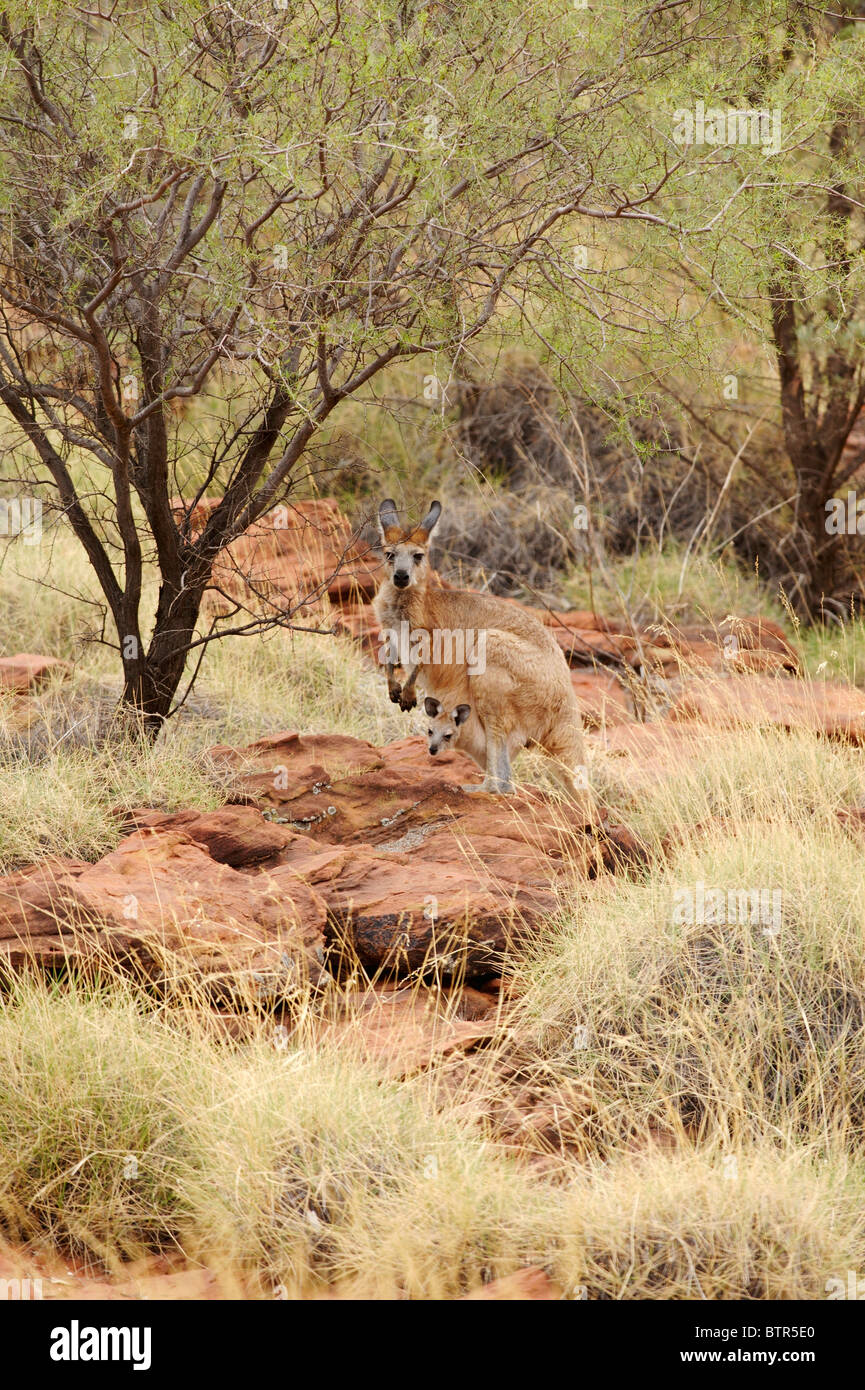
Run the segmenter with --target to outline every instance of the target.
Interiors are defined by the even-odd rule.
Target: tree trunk
[[[149,649],[141,659],[124,661],[124,685],[120,708],[134,712],[136,726],[148,741],[155,741],[170,712],[185,670],[190,644],[194,639],[203,591],[202,584],[179,587],[162,582],[154,627]]]
[[[803,577],[799,590],[799,602],[795,605],[803,616],[811,621],[821,619],[824,600],[832,598],[839,584],[841,564],[844,552],[845,538],[843,533],[835,534],[827,530],[827,503],[833,492],[831,485],[834,468],[824,471],[822,462],[815,468],[813,462],[793,457],[792,461],[799,488],[798,523],[794,537],[796,559]]]

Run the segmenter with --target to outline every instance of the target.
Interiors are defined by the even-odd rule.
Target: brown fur
[[[464,665],[424,667],[419,677],[428,697],[437,703],[440,712],[431,715],[431,729],[440,735],[447,729],[452,735],[446,746],[460,748],[486,771],[484,783],[470,790],[511,791],[510,763],[524,747],[537,747],[551,759],[551,770],[568,797],[583,807],[587,823],[593,820],[592,801],[587,789],[576,782],[574,770],[586,768],[586,755],[578,704],[563,657],[553,660],[513,633],[488,631],[485,671],[472,675]],[[460,705],[470,705],[469,719],[457,725],[453,714]]]
[[[486,634],[485,669],[472,673],[467,662],[431,663],[410,669],[400,683],[396,659],[387,662],[390,697],[404,709],[414,708],[418,677],[429,696],[439,700],[446,718],[462,703],[472,706],[469,720],[453,729],[453,740],[486,770],[484,782],[471,790],[511,791],[510,762],[519,750],[530,744],[548,753],[560,783],[592,820],[590,795],[573,778],[574,767],[586,767],[580,713],[564,654],[551,634],[534,616],[507,600],[464,590],[440,588],[430,585],[428,546],[440,509],[435,502],[421,526],[406,531],[391,522],[396,509],[387,501],[380,508],[381,531],[389,572],[379,589],[374,606],[383,630],[429,635],[443,631]],[[404,588],[397,585],[394,575],[408,575]]]

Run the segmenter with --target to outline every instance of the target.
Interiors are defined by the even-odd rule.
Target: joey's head
[[[381,503],[379,510],[379,528],[388,576],[398,590],[425,583],[429,570],[429,548],[432,536],[441,514],[441,504],[437,501],[432,502],[427,514],[419,526],[407,531],[400,526],[395,504],[390,498]]]
[[[439,700],[428,696],[424,702],[424,709],[429,721],[427,732],[429,753],[434,756],[440,751],[446,751],[453,745],[460,727],[468,718],[472,708],[467,704],[459,704],[450,712],[446,712]]]

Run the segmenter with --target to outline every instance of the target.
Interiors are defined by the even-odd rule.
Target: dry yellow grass
[[[594,777],[613,812],[644,835],[654,854],[645,873],[579,885],[559,916],[512,967],[515,1001],[488,1049],[465,1066],[450,1061],[403,1082],[384,1076],[342,1032],[339,1048],[321,1036],[334,1001],[310,996],[288,1041],[264,1017],[231,1043],[208,1026],[193,997],[161,1004],[108,975],[100,988],[20,981],[0,1006],[0,1215],[14,1239],[70,1242],[113,1270],[149,1249],[168,1247],[223,1271],[250,1295],[314,1298],[334,1289],[347,1296],[454,1298],[525,1265],[543,1265],[565,1298],[824,1298],[827,1281],[865,1267],[862,1130],[865,1095],[865,971],[860,848],[838,824],[837,809],[863,799],[865,776],[859,751],[800,735],[748,728],[716,735],[700,758],[653,777],[599,750],[592,753]],[[280,728],[340,729],[377,741],[408,730],[355,649],[314,637],[231,644],[212,652],[189,710],[150,751],[92,745],[84,718],[96,698],[110,699],[112,672],[103,652],[78,641],[88,611],[76,600],[27,600],[23,581],[3,584],[3,631],[16,614],[13,649],[46,649],[76,662],[72,683],[41,695],[29,756],[7,708],[0,815],[0,858],[6,868],[49,851],[97,856],[118,833],[108,810],[117,804],[213,805],[222,793],[204,754],[217,741],[239,743]],[[541,1163],[502,1145],[495,1111],[512,1091],[515,1054],[557,1095],[586,1100],[566,1120],[581,1142]],[[683,922],[676,905],[699,884],[726,891],[780,891],[780,921]],[[87,579],[68,555],[68,589]]]

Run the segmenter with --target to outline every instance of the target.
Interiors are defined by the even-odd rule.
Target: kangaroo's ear
[[[399,520],[395,502],[391,499],[384,499],[380,505],[378,515],[379,531],[383,542],[386,538],[386,532],[392,528],[399,526]]]
[[[427,514],[421,523],[420,528],[430,540],[440,518],[442,510],[441,504],[437,500],[432,502]]]
[[[434,718],[438,716],[441,711],[441,704],[437,699],[427,696],[424,701],[424,708],[426,713],[429,718]]]
[[[462,725],[469,717],[471,710],[471,705],[463,703],[457,706],[453,713],[454,723],[458,726]]]

